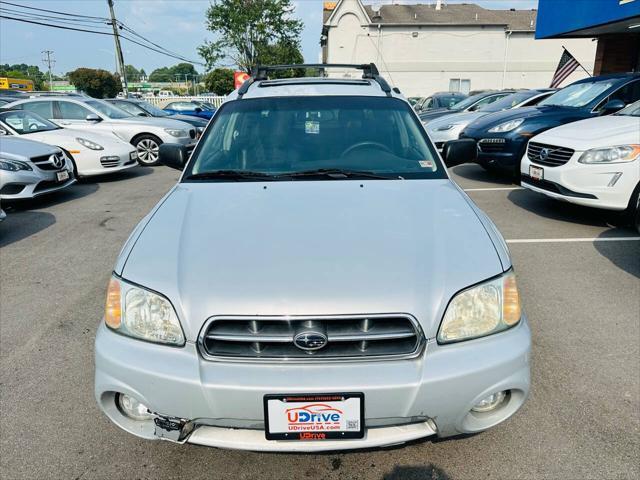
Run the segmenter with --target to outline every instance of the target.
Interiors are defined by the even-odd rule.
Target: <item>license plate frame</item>
[[[305,441],[313,440],[317,441],[330,440],[357,439],[364,438],[365,433],[364,416],[364,392],[341,392],[335,393],[265,394],[263,400],[265,431],[266,440]],[[289,410],[310,412],[302,408],[314,404],[324,404],[325,407],[312,408],[311,413],[324,413],[326,420],[320,423],[325,426],[317,427],[318,423],[306,424],[288,421],[289,416],[279,421],[278,416],[287,414]],[[283,422],[289,428],[294,427],[292,431],[283,431],[282,426]],[[339,412],[340,418],[339,422],[332,421],[336,418],[330,416]],[[335,427],[337,422],[341,428],[333,430],[326,427]],[[347,422],[357,422],[357,430],[352,423],[347,425]],[[346,414],[345,410],[350,410]]]
[[[532,165],[530,165],[529,168],[529,176],[534,180],[539,181],[544,180],[544,168]]]
[[[56,172],[56,178],[58,182],[62,182],[68,180],[70,177],[69,173],[67,170],[64,170]]]

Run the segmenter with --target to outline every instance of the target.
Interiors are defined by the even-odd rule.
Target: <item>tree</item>
[[[191,63],[180,63],[171,67],[162,67],[154,70],[149,76],[148,80],[152,82],[170,82],[178,80],[184,82],[186,74],[187,80],[199,74]]]
[[[198,74],[193,65],[189,63],[180,63],[173,66],[169,69],[171,73],[175,76],[177,75],[183,79],[186,74],[189,78]]]
[[[233,91],[235,87],[234,84],[234,74],[233,70],[226,68],[218,68],[213,70],[206,76],[204,81],[206,89],[211,92],[214,92],[218,95],[227,95]]]
[[[258,64],[265,65],[299,64],[305,62],[297,44],[285,41],[277,43],[265,45],[259,48],[259,55],[257,61]],[[282,78],[301,77],[306,75],[304,69],[297,69],[295,70],[286,70],[273,72],[270,76],[274,78]]]
[[[100,69],[79,68],[69,73],[69,81],[79,90],[83,91],[89,95],[97,98],[114,97],[121,89],[119,78],[107,71]]]
[[[209,69],[225,58],[229,58],[242,70],[249,72],[252,67],[257,64],[266,47],[272,45],[281,44],[299,47],[303,23],[299,20],[292,18],[294,8],[290,0],[220,0],[208,7],[206,14],[206,23],[207,29],[214,33],[219,40],[207,41],[197,49],[199,53],[205,60]]]
[[[44,90],[44,84],[45,74],[41,72],[38,66],[23,64],[16,64],[12,65],[4,64],[0,66],[0,76],[4,77],[28,79],[33,81],[35,90]]]
[[[135,66],[129,65],[125,65],[125,74],[128,81],[136,82],[140,81],[140,78],[142,74],[143,70],[139,70],[134,67]]]
[[[148,79],[151,82],[169,82],[174,80],[168,67],[162,67],[152,71]]]

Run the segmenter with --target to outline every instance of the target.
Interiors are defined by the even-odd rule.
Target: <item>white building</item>
[[[433,0],[429,3],[413,5],[398,5],[363,4],[361,0],[341,0],[337,2],[326,2],[323,7],[322,61],[326,63],[375,63],[384,77],[407,96],[424,96],[437,91],[464,91],[487,89],[548,87],[555,71],[565,46],[588,71],[593,72],[596,44],[589,39],[534,40],[537,10],[488,10],[474,4],[448,4],[440,0]],[[579,68],[562,85],[566,85],[588,75]]]

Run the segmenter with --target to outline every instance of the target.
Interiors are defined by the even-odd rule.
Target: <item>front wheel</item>
[[[136,148],[138,156],[138,163],[143,166],[153,166],[159,164],[159,146],[163,143],[160,139],[152,135],[145,134],[138,137],[132,142],[133,146]]]

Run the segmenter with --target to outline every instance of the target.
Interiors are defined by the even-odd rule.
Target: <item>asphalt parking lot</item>
[[[640,239],[634,231],[609,225],[601,213],[554,202],[486,173],[476,165],[464,165],[454,168],[454,178],[497,225],[509,243],[533,337],[532,393],[526,406],[509,421],[483,434],[443,441],[429,439],[390,449],[315,455],[267,454],[229,451],[140,440],[118,429],[100,412],[93,398],[93,340],[102,313],[106,284],[118,251],[134,226],[176,181],[178,173],[163,167],[141,168],[116,176],[83,183],[57,195],[7,208],[8,218],[0,224],[0,458],[2,479],[184,478],[229,479],[261,478],[384,479],[463,479],[510,478],[588,479],[639,478],[640,470]]]

